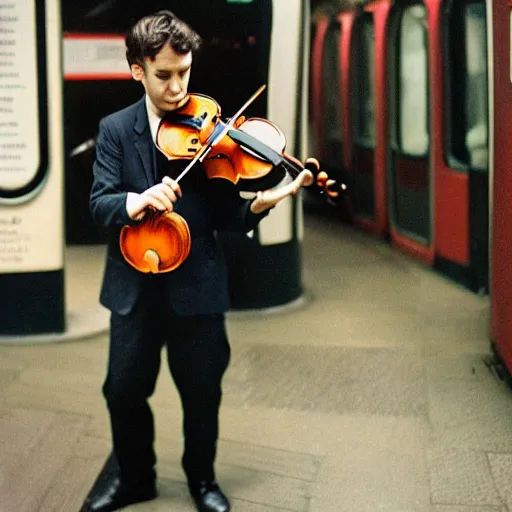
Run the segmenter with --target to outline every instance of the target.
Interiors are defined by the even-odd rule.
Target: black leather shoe
[[[133,487],[123,486],[119,477],[115,476],[98,494],[92,496],[84,505],[82,512],[112,512],[132,504],[151,500],[157,497],[157,492],[154,484],[147,485],[140,487]]]
[[[230,503],[219,487],[215,482],[200,482],[198,485],[190,486],[190,493],[196,505],[198,512],[230,512]]]

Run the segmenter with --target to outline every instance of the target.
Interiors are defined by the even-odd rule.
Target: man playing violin
[[[154,146],[157,129],[162,116],[185,105],[194,54],[199,50],[201,39],[189,26],[167,10],[138,20],[126,37],[127,57],[133,78],[142,84],[145,94],[138,102],[101,120],[99,131],[90,206],[93,219],[108,235],[108,251],[100,302],[111,311],[108,367],[103,391],[110,417],[114,459],[118,469],[104,490],[88,500],[86,510],[98,512],[113,511],[133,503],[151,500],[157,496],[156,485],[153,414],[147,402],[154,390],[159,371],[162,346],[166,346],[167,362],[181,399],[183,414],[184,449],[182,464],[190,492],[198,511],[223,512],[230,510],[229,502],[215,480],[214,464],[218,434],[218,415],[221,398],[221,379],[229,363],[230,349],[226,333],[224,315],[229,306],[226,267],[214,231],[223,229],[250,232],[280,200],[312,182],[312,174],[306,170],[289,184],[279,189],[261,191],[250,201],[242,199],[234,183],[218,178],[208,179],[200,164],[178,183],[175,178],[188,162],[170,161]],[[141,222],[149,210],[179,213],[188,223],[192,240],[190,253],[184,262],[172,272],[157,274],[139,272],[128,264],[121,253],[119,240],[121,229]]]

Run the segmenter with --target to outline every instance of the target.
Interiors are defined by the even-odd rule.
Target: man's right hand
[[[130,218],[134,220],[141,220],[144,216],[148,207],[151,207],[156,210],[163,212],[172,212],[177,199],[182,196],[181,188],[177,182],[166,176],[165,175],[162,182],[146,190],[140,194],[128,192],[126,202],[126,209]]]

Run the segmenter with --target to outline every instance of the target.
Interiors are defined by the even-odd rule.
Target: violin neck
[[[287,173],[294,179],[301,173],[304,168],[300,163],[300,165],[296,163],[295,159],[293,159],[287,155],[284,155],[282,163]]]

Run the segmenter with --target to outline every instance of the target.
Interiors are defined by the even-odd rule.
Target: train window
[[[407,237],[423,245],[428,245],[431,237],[430,171],[429,150],[430,143],[429,114],[428,59],[427,14],[425,5],[405,3],[405,5],[394,5],[390,32],[389,51],[388,55],[390,66],[390,93],[389,97],[390,109],[390,188],[391,222],[394,227]]]
[[[404,8],[400,28],[399,88],[400,106],[399,144],[403,153],[413,156],[423,156],[427,154],[429,145],[428,114],[427,37],[425,25],[426,17],[426,8],[422,5],[414,5]]]
[[[351,153],[352,185],[352,196],[354,210],[360,215],[370,219],[375,219],[375,204],[374,181],[376,136],[375,73],[375,29],[373,13],[363,13],[356,18],[352,31],[350,63],[350,98],[351,118],[353,122],[353,144]]]
[[[446,25],[447,42],[448,46],[445,67],[447,75],[446,86],[446,101],[447,113],[446,132],[447,162],[453,168],[463,170],[471,169],[485,171],[488,167],[488,126],[486,22],[485,3],[476,3],[456,2],[451,6]],[[459,58],[464,54],[464,59]]]
[[[467,101],[466,106],[467,122],[465,138],[470,160],[470,164],[473,169],[487,170],[488,164],[488,119],[487,86],[487,61],[486,38],[486,23],[485,4],[466,4],[466,14],[465,18],[466,28],[467,85]]]
[[[340,48],[341,28],[339,22],[333,21],[327,31],[325,37],[322,67],[323,72],[322,95],[322,106],[321,110],[323,118],[322,121],[325,127],[325,135],[323,152],[325,161],[335,167],[339,167],[342,157],[341,103],[340,88]]]
[[[351,90],[353,91],[352,102],[354,125],[354,141],[359,147],[368,148],[375,148],[376,132],[375,107],[375,66],[374,62],[375,46],[375,32],[372,14],[363,15],[354,30],[353,60],[352,65]]]

